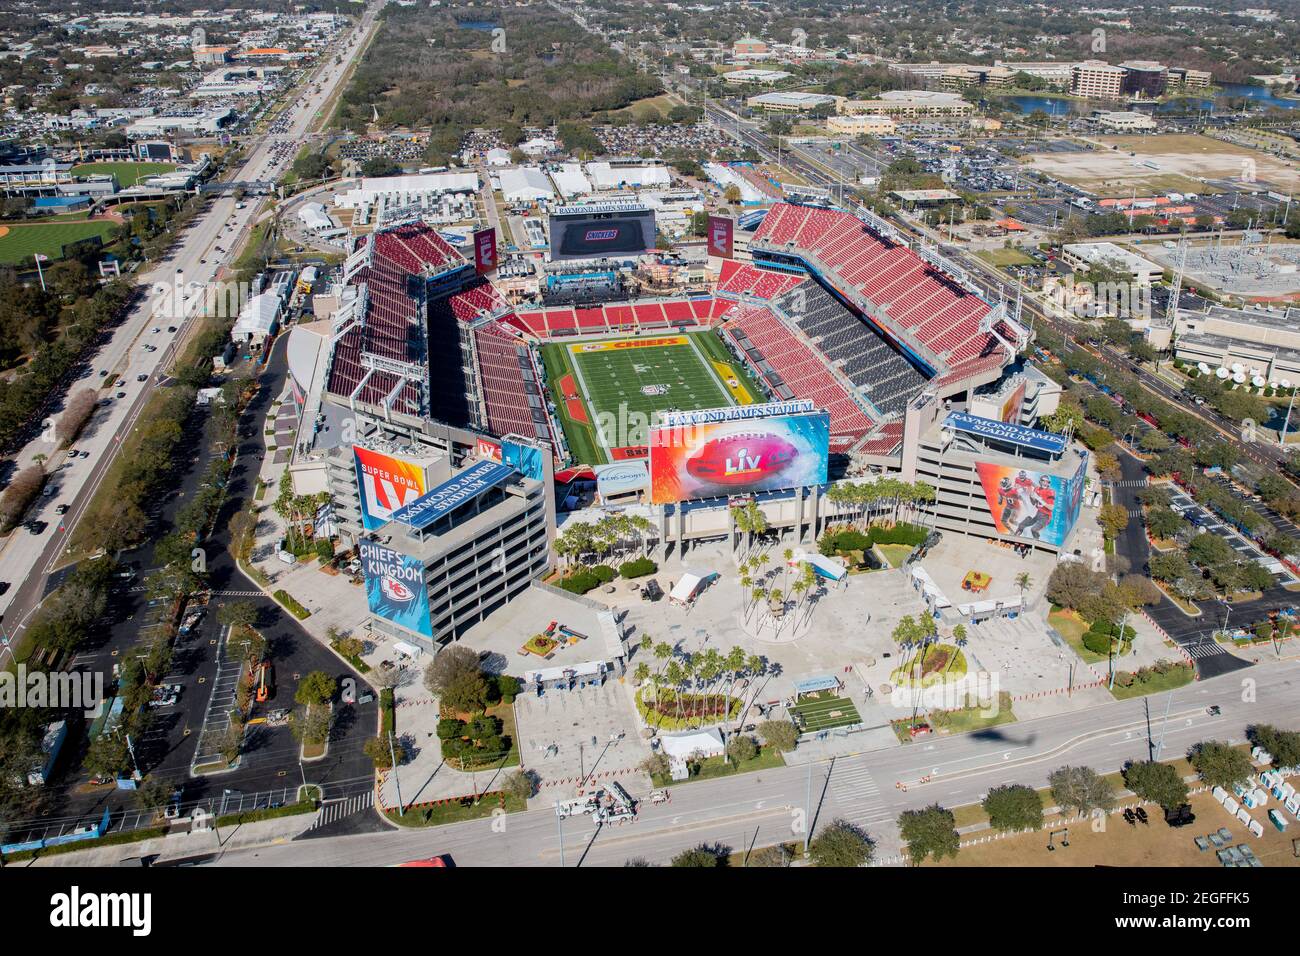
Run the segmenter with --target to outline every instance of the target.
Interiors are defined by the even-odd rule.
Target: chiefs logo
[[[383,595],[390,600],[402,603],[408,602],[415,599],[415,592],[395,577],[386,576],[380,579],[380,588]]]

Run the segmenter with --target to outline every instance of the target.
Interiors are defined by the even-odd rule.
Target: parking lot
[[[1280,562],[1263,552],[1253,543],[1209,510],[1195,502],[1184,492],[1176,491],[1171,497],[1171,508],[1196,525],[1198,531],[1210,533],[1225,540],[1242,559],[1254,561],[1270,571],[1278,585],[1296,584],[1297,579]]]

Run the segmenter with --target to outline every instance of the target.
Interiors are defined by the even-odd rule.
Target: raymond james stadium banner
[[[405,629],[432,639],[432,630],[428,590],[424,578],[424,567],[420,560],[370,541],[362,540],[359,544],[359,555],[362,565],[369,610],[373,614]]]
[[[714,496],[742,494],[823,484],[827,481],[829,417],[825,411],[804,414],[681,425],[656,425],[650,432],[650,472],[653,503],[671,503]]]
[[[1008,466],[977,461],[976,468],[998,533],[1038,541],[1058,547],[1064,544],[1080,513],[1086,464],[1085,458],[1074,477],[1066,478]]]
[[[427,489],[425,471],[422,466],[387,454],[354,446],[354,456],[360,494],[363,525],[366,530],[375,530],[391,519],[393,511],[423,495]]]

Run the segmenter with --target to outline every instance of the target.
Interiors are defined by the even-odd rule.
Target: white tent
[[[541,199],[550,199],[555,196],[549,178],[542,170],[534,166],[524,166],[504,169],[499,174],[500,187],[504,199],[509,202],[535,201]]]
[[[706,758],[720,756],[726,752],[721,732],[714,728],[710,728],[659,737],[660,750],[668,757],[671,778],[675,780],[683,780],[689,777],[687,761],[696,754]]]
[[[713,575],[712,572],[703,572],[686,570],[681,579],[675,584],[670,593],[669,598],[671,602],[685,606],[691,604]]]

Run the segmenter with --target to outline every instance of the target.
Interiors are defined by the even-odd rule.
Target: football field
[[[646,430],[659,410],[691,410],[754,403],[762,398],[755,385],[712,332],[703,332],[552,343],[543,346],[542,357],[572,456],[581,463],[596,464],[641,457],[648,438]]]

